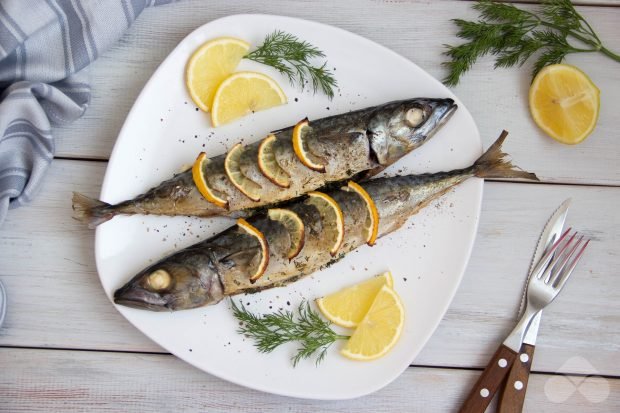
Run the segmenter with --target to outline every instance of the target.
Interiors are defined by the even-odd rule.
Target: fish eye
[[[147,276],[147,284],[149,288],[155,292],[160,291],[167,289],[170,285],[172,280],[170,275],[167,271],[162,269],[158,269]]]
[[[411,108],[406,112],[405,117],[405,123],[410,127],[416,127],[420,125],[425,119],[425,115],[424,111],[420,108]]]

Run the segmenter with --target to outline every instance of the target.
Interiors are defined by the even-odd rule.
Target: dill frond
[[[328,348],[338,340],[347,340],[349,336],[339,335],[331,329],[331,322],[325,320],[311,308],[309,302],[302,302],[297,310],[296,314],[290,311],[280,310],[276,312],[260,316],[252,313],[241,303],[237,304],[231,299],[231,307],[234,315],[240,323],[238,332],[254,340],[254,345],[260,352],[267,353],[271,352],[281,345],[290,342],[297,342],[299,346],[296,353],[291,359],[294,367],[302,360],[311,358],[316,355],[315,365],[320,364],[324,359]]]
[[[329,99],[333,98],[337,82],[331,71],[326,68],[327,61],[317,67],[311,61],[315,59],[326,57],[323,52],[309,43],[301,40],[292,34],[277,30],[266,36],[262,44],[255,50],[246,55],[245,58],[273,67],[288,78],[293,86],[296,82],[303,90],[309,82],[315,94],[319,89],[327,95]]]
[[[447,45],[444,54],[450,59],[442,64],[449,71],[443,82],[449,86],[457,85],[462,76],[473,66],[478,59],[488,54],[495,55],[495,68],[503,67],[522,66],[531,56],[538,54],[533,67],[533,76],[548,65],[562,62],[567,54],[586,52],[600,52],[620,63],[620,56],[605,48],[598,36],[582,15],[577,12],[570,0],[546,0],[533,12],[518,8],[514,5],[486,0],[476,2],[472,7],[481,14],[478,21],[468,21],[460,19],[453,20],[458,29],[456,36],[468,41],[457,46]],[[586,47],[576,47],[575,42]]]

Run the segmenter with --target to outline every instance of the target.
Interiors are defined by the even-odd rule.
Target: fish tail
[[[516,178],[539,181],[538,177],[533,173],[528,172],[514,165],[507,158],[509,155],[502,151],[502,145],[509,133],[504,130],[499,137],[475,163],[473,166],[474,175],[481,178]]]
[[[117,214],[109,208],[110,204],[91,198],[77,192],[73,192],[72,207],[74,211],[73,218],[88,225],[89,228],[93,229],[97,226],[113,218]]]

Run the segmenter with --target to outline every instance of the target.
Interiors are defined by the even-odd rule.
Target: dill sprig
[[[315,362],[317,366],[325,357],[328,348],[337,340],[345,340],[350,337],[338,334],[330,328],[331,322],[323,320],[318,313],[312,310],[308,302],[301,302],[296,314],[290,311],[280,310],[274,313],[262,315],[256,315],[246,309],[243,303],[236,304],[234,300],[230,300],[234,316],[239,320],[240,326],[237,331],[241,334],[253,339],[255,347],[261,352],[266,353],[271,352],[281,345],[290,342],[298,342],[300,345],[292,359],[293,366],[297,365],[302,359],[308,359],[316,355]]]
[[[458,28],[457,36],[468,41],[458,46],[446,45],[447,49],[444,53],[450,60],[442,64],[449,70],[443,82],[450,86],[455,86],[463,74],[469,70],[478,59],[490,53],[495,56],[495,68],[502,67],[522,66],[533,54],[538,53],[534,66],[532,76],[536,75],[545,66],[562,62],[568,54],[587,52],[600,52],[620,63],[620,56],[604,47],[599,37],[582,15],[577,12],[570,0],[544,0],[535,12],[518,8],[510,4],[486,0],[475,3],[472,7],[480,13],[480,18],[476,22],[459,19],[452,20]],[[579,43],[578,48],[573,42]]]
[[[337,82],[330,70],[326,68],[327,62],[317,66],[312,64],[310,60],[326,57],[323,52],[309,43],[301,40],[292,34],[277,30],[266,36],[262,44],[255,50],[246,55],[245,58],[273,67],[288,78],[292,85],[298,82],[302,91],[310,78],[314,94],[320,89],[329,99],[333,98]]]

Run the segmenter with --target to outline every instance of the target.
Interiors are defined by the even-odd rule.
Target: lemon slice
[[[347,186],[351,190],[359,195],[363,199],[366,204],[367,210],[368,212],[364,226],[364,230],[366,234],[366,241],[368,245],[373,246],[377,238],[379,222],[379,214],[376,205],[373,200],[364,188],[358,184],[352,181],[349,181]]]
[[[261,250],[261,259],[257,266],[256,270],[250,276],[250,281],[253,283],[261,277],[264,273],[267,267],[269,260],[269,253],[268,244],[266,239],[263,233],[242,218],[237,219],[237,224],[239,228],[248,234],[256,238],[259,243]]]
[[[225,159],[224,166],[226,174],[235,187],[239,189],[242,193],[252,200],[257,202],[260,201],[260,192],[262,188],[261,186],[244,175],[240,168],[240,160],[244,150],[243,146],[239,143],[230,149]]]
[[[530,88],[529,95],[530,111],[535,122],[543,131],[556,140],[565,144],[576,144],[584,140],[595,128],[599,114],[600,102],[600,91],[587,75],[574,66],[563,64],[556,64],[545,67],[537,74]]]
[[[293,148],[295,153],[301,162],[307,167],[316,171],[323,172],[325,171],[325,165],[314,159],[315,158],[309,151],[305,140],[308,134],[311,130],[308,119],[306,118],[296,124],[293,130],[292,137]]]
[[[335,256],[343,242],[344,236],[344,219],[342,211],[337,202],[331,197],[323,192],[313,191],[307,194],[309,198],[306,203],[316,207],[320,214],[322,225],[322,236],[329,241],[328,249],[331,255]]]
[[[393,280],[390,272],[384,272],[378,276],[339,291],[328,296],[317,299],[316,302],[318,307],[324,316],[335,324],[340,326],[349,328],[356,327],[362,320],[367,313],[379,291],[385,285],[393,287]]]
[[[209,111],[212,106],[213,97],[220,83],[233,72],[241,60],[247,53],[250,47],[248,43],[240,39],[229,37],[221,37],[212,40],[205,43],[194,52],[190,58],[186,66],[186,85],[192,99],[198,107],[205,111]]]
[[[386,354],[396,343],[402,332],[404,321],[404,308],[400,299],[394,290],[387,285],[383,285],[377,294],[367,313],[359,324],[353,335],[349,339],[345,347],[341,350],[341,354],[348,358],[356,360],[371,360],[376,359]]]
[[[204,198],[220,207],[225,208],[228,206],[228,201],[218,192],[210,188],[208,181],[206,178],[205,173],[206,166],[209,161],[205,152],[201,152],[192,166],[192,175],[194,183],[199,191],[203,196]]]
[[[247,71],[234,73],[225,79],[218,87],[213,100],[211,115],[212,123],[214,127],[227,123],[253,112],[264,110],[287,103],[287,99],[284,93],[278,84],[272,78],[260,73]]]
[[[270,219],[281,223],[286,229],[290,236],[291,245],[287,254],[287,258],[290,260],[297,256],[303,247],[305,242],[305,227],[303,222],[297,214],[291,210],[274,208],[276,209],[268,209],[268,215]]]
[[[278,163],[275,156],[275,146],[277,143],[277,138],[272,134],[265,138],[260,144],[258,150],[258,164],[261,171],[269,180],[280,187],[287,188],[290,186],[290,176]]]

